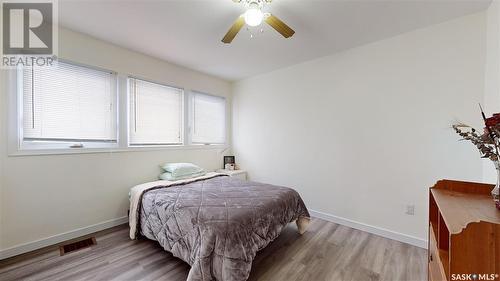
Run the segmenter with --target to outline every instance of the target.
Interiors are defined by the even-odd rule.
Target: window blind
[[[157,145],[182,144],[183,116],[183,90],[181,89],[162,85],[130,77],[129,81],[130,119],[129,141],[131,145]]]
[[[56,141],[95,141],[116,142],[116,81],[113,73],[61,62],[55,67],[37,67],[22,69],[23,77],[23,140],[28,141],[33,140]]]
[[[225,143],[226,129],[226,100],[222,97],[218,97],[200,93],[193,93],[192,98],[192,137],[191,141],[194,143],[213,144],[221,144]]]

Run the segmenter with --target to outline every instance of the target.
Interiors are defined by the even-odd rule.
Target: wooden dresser
[[[428,266],[429,270],[428,279],[433,281],[450,280],[500,280],[500,211],[496,209],[490,193],[494,185],[447,180],[440,180],[430,189],[429,220],[429,253]],[[478,274],[477,279],[461,279],[468,276],[459,276],[455,274]],[[490,279],[481,279],[485,277]]]

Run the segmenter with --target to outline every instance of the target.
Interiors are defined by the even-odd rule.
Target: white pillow
[[[178,180],[185,179],[193,178],[205,175],[206,173],[207,172],[203,171],[202,172],[191,174],[183,176],[178,176],[176,177],[171,174],[173,173],[167,172],[166,172],[160,175],[159,178],[163,180],[174,181]]]
[[[165,171],[171,173],[172,177],[176,178],[189,176],[194,174],[198,174],[204,172],[204,169],[191,163],[167,163],[162,166],[162,167]]]

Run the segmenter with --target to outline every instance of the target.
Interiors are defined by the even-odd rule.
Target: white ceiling
[[[297,32],[291,39],[285,39],[268,26],[264,26],[264,32],[251,38],[249,31],[242,29],[231,45],[225,45],[220,41],[233,22],[243,11],[242,5],[234,3],[230,0],[184,0],[180,1],[162,0],[59,0],[59,22],[63,26],[127,48],[183,66],[230,80],[236,80],[288,66],[426,26],[483,10],[490,4],[491,0],[475,0],[461,1],[457,0],[439,1],[424,0],[414,1],[404,0],[394,1],[366,0],[362,1],[274,0],[266,10],[281,18]]]

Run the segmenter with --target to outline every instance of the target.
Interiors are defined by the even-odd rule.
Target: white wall
[[[122,217],[127,216],[129,188],[139,183],[156,179],[160,172],[158,164],[168,161],[187,161],[196,163],[209,170],[220,168],[222,160],[221,149],[166,150],[143,152],[131,152],[38,156],[8,156],[6,145],[6,85],[2,83],[0,99],[1,104],[0,171],[0,203],[0,250],[55,235]],[[150,80],[227,97],[230,103],[230,84],[226,81],[206,75],[115,46],[71,31],[61,29],[59,35],[59,57],[145,78]]]
[[[486,115],[489,116],[494,113],[500,112],[500,1],[493,1],[487,11],[486,42],[486,51],[485,90],[483,105]],[[483,181],[494,183],[497,179],[497,175],[493,163],[487,159],[483,163]]]
[[[310,209],[426,240],[427,230],[428,188],[441,178],[481,181],[482,165],[477,152],[471,144],[460,142],[450,126],[456,119],[476,125],[481,124],[477,103],[483,100],[484,80],[486,15],[484,12],[408,33],[336,54],[244,80],[235,84],[233,91],[233,148],[238,164],[249,171],[250,179],[294,187],[299,191]],[[415,216],[404,215],[406,204],[416,204]]]
[[[3,216],[3,201],[4,203],[3,194],[3,183],[4,165],[5,167],[4,160],[4,156],[1,156],[0,159],[0,249],[2,249],[3,241]],[[6,124],[2,121],[6,114],[4,110],[6,103],[6,99],[5,95],[1,94],[0,95],[0,136],[6,136],[7,128]],[[3,155],[5,154],[7,149],[6,146],[6,141],[5,137],[0,137],[0,154]],[[4,75],[0,74],[0,91],[3,91],[4,85],[5,84],[4,79]]]

